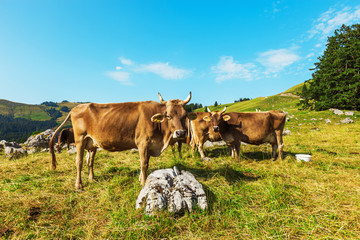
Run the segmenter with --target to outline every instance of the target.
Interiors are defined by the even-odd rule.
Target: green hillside
[[[51,118],[45,111],[45,106],[39,105],[32,105],[7,101],[9,100],[0,99],[0,114],[3,115],[7,116],[11,116],[15,118],[24,118],[30,120],[50,120]]]
[[[9,116],[16,118],[23,118],[28,120],[39,121],[44,121],[51,120],[51,116],[46,111],[52,108],[61,112],[62,116],[57,119],[57,122],[61,121],[67,114],[67,113],[59,110],[65,106],[71,109],[80,103],[65,102],[57,103],[58,107],[54,107],[42,105],[35,105],[20,103],[12,102],[4,99],[0,99],[0,115]]]
[[[78,105],[79,103],[64,102],[58,103],[46,102],[49,104],[33,105],[13,102],[6,100],[0,99],[0,140],[15,141],[19,143],[24,142],[33,132],[40,132],[50,128],[56,127],[61,122],[62,122],[72,108]],[[67,126],[72,125],[69,122]]]
[[[222,110],[227,105],[227,112],[255,112],[257,108],[263,111],[274,110],[278,110],[297,109],[296,105],[299,101],[299,95],[302,89],[303,83],[301,83],[283,92],[273,96],[263,97],[258,97],[254,99],[247,101],[219,105],[215,107],[211,106],[209,107],[211,111],[217,111]],[[205,111],[205,107],[197,110],[198,111]]]

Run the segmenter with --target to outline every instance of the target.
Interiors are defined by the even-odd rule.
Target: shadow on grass
[[[248,151],[244,150],[244,147],[242,147],[240,153],[240,160],[250,160],[259,161],[268,160],[272,160],[272,153],[269,151],[264,151],[260,150],[254,151]],[[205,155],[208,157],[212,158],[225,157],[229,157],[229,151],[226,145],[223,147],[218,147],[210,149],[209,148],[205,150]],[[287,156],[291,156],[295,157],[295,154],[288,152],[283,152],[283,159]]]
[[[224,177],[229,184],[233,184],[240,181],[255,181],[262,177],[258,176],[249,172],[243,171],[245,172],[241,172],[237,170],[236,170],[229,166],[222,167],[214,170],[215,169],[205,168],[197,168],[189,167],[185,165],[181,164],[176,164],[177,168],[181,171],[181,170],[185,170],[188,171],[197,177],[208,179],[212,178],[216,175],[219,174],[219,175]]]

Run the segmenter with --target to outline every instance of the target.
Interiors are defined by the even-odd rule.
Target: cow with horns
[[[148,168],[149,160],[150,156],[157,157],[168,147],[170,142],[175,139],[182,139],[186,137],[185,121],[187,117],[191,119],[197,116],[192,113],[187,113],[184,107],[191,99],[191,91],[185,100],[173,100],[165,101],[159,93],[159,97],[160,103],[152,101],[99,104],[93,103],[81,104],[72,109],[64,121],[57,129],[49,144],[52,157],[51,167],[54,171],[56,167],[56,161],[53,144],[55,135],[70,118],[73,125],[75,144],[77,152],[76,157],[77,179],[74,187],[80,190],[83,186],[81,178],[81,172],[83,163],[84,149],[88,150],[89,154],[88,168],[89,172],[89,179],[93,179],[94,175],[93,170],[94,157],[98,148],[110,151],[120,151],[137,148],[140,155],[141,170],[139,180],[143,186],[146,180],[146,172]]]

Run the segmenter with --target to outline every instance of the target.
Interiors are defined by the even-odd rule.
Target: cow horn
[[[182,102],[183,105],[187,104],[191,99],[191,92],[190,90],[188,97],[183,101]]]
[[[208,106],[207,108],[207,112],[211,112]]]
[[[158,91],[159,99],[160,103],[164,104],[167,102],[165,101],[164,101],[160,93]]]
[[[222,111],[221,113],[224,113],[225,112],[227,107],[225,105],[225,107]]]

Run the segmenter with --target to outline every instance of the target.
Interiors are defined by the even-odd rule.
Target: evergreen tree
[[[301,103],[303,107],[309,107],[313,106],[316,110],[324,110],[330,108],[348,109],[359,110],[360,108],[360,24],[355,24],[351,26],[342,25],[340,29],[335,30],[334,36],[329,37],[324,54],[318,58],[319,62],[315,63],[315,71],[312,75],[312,79],[306,82],[309,83],[308,89],[305,85],[302,93],[303,99]]]

